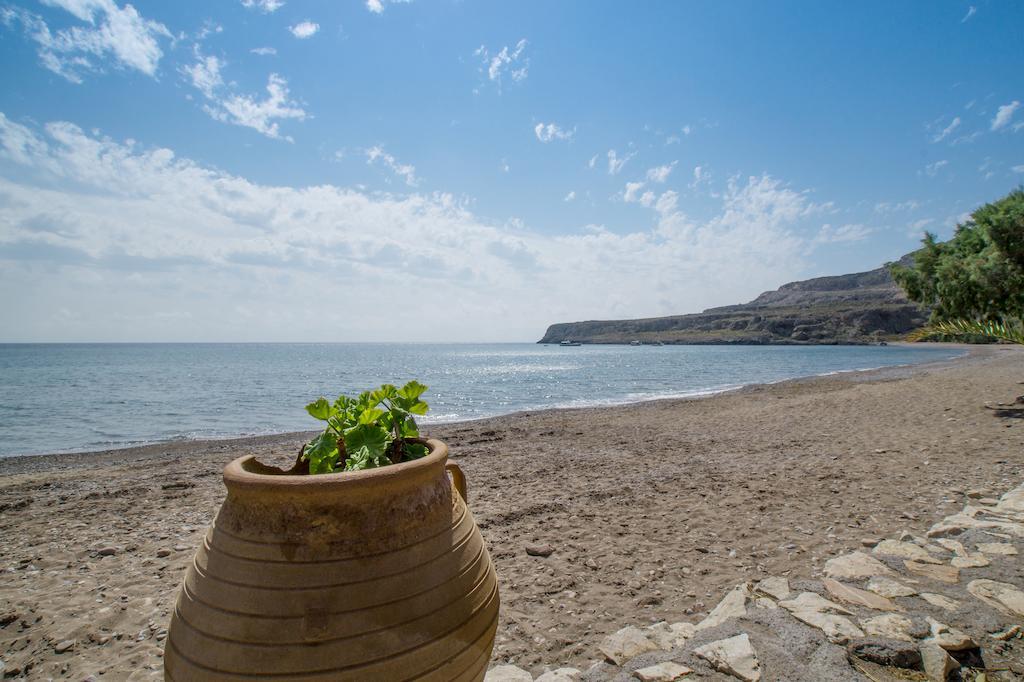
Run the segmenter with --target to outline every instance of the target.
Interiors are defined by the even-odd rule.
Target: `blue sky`
[[[964,214],[1024,182],[1024,4],[1009,2],[876,3],[802,2],[558,2],[225,0],[216,3],[97,0],[0,1],[0,341],[311,340],[535,340],[552,321],[675,314],[744,301],[792,279],[869,269],[912,250],[926,228],[946,238]]]

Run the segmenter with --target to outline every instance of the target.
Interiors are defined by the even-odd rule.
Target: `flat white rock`
[[[582,671],[575,668],[568,667],[564,667],[553,670],[547,670],[538,677],[534,682],[576,682],[582,675]]]
[[[693,652],[698,656],[706,660],[718,671],[732,675],[746,682],[759,682],[761,675],[759,661],[746,633],[726,639],[719,640],[697,648]]]
[[[616,665],[620,665],[633,658],[647,652],[659,649],[658,645],[653,641],[641,630],[633,626],[628,626],[606,637],[598,647],[607,660]]]
[[[927,641],[933,641],[947,651],[959,651],[967,649],[972,649],[978,646],[970,636],[959,630],[937,621],[929,617],[928,620],[932,637]]]
[[[990,560],[981,553],[976,553],[963,556],[956,556],[951,561],[951,566],[958,568],[972,568],[985,567],[991,564]]]
[[[769,577],[758,582],[755,586],[755,591],[764,594],[777,600],[784,600],[789,598],[792,594],[788,579],[784,577]]]
[[[787,610],[797,619],[822,631],[830,641],[839,644],[844,644],[852,639],[866,636],[863,631],[852,621],[841,614],[852,615],[850,611],[841,606],[823,598],[814,593],[806,592],[800,594],[796,599],[779,602],[779,605]]]
[[[487,671],[483,682],[533,682],[533,678],[530,673],[514,665],[499,665]]]
[[[942,563],[941,560],[935,558],[926,550],[916,544],[896,540],[886,539],[873,548],[872,553],[878,555],[891,556],[903,559],[909,559],[919,561],[925,563]]]
[[[851,586],[832,579],[826,578],[823,583],[827,591],[834,597],[847,603],[882,611],[898,611],[902,609],[886,597]]]
[[[717,626],[734,617],[741,617],[746,615],[746,603],[751,594],[747,584],[740,584],[728,593],[708,616],[695,626],[697,631]]]
[[[672,661],[668,661],[655,665],[639,669],[633,672],[633,676],[643,682],[673,682],[692,672],[690,668]]]
[[[909,632],[913,625],[912,621],[907,617],[897,614],[886,614],[861,621],[860,625],[866,634],[886,638],[910,642],[914,641]]]
[[[828,560],[825,565],[825,574],[831,578],[854,580],[879,576],[893,576],[894,572],[878,560],[862,552],[856,551],[845,555]]]
[[[1002,611],[1024,616],[1024,591],[1011,584],[983,579],[978,579],[970,582],[967,586],[967,591],[979,599]]]
[[[946,682],[950,673],[960,667],[959,663],[949,655],[947,651],[934,642],[927,640],[918,647],[922,657],[923,667],[926,674],[931,682]]]
[[[685,641],[695,634],[696,628],[693,624],[684,622],[670,624],[663,621],[644,628],[644,634],[657,645],[659,649],[670,650],[683,645]]]
[[[917,594],[917,590],[895,580],[885,577],[880,576],[871,579],[866,585],[867,589],[882,596],[891,598],[898,597],[912,596]]]
[[[1012,556],[1018,554],[1018,550],[1011,544],[1007,543],[981,543],[977,545],[979,551],[985,554],[994,555]]]
[[[957,609],[959,606],[959,602],[948,597],[939,594],[923,592],[919,596],[927,602],[939,608],[951,611]]]

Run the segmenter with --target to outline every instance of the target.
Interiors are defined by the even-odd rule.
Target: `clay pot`
[[[261,465],[250,455],[231,462],[223,472],[228,495],[186,574],[171,621],[164,655],[166,679],[184,682],[211,680],[482,680],[493,648],[499,603],[496,575],[488,553],[465,500],[465,480],[456,464],[448,463],[446,444],[428,439],[429,454],[420,459],[366,471],[316,475],[292,475]]]

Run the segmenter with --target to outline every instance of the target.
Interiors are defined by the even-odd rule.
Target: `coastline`
[[[733,584],[770,575],[810,579],[829,555],[859,547],[863,538],[893,537],[905,530],[921,535],[936,519],[920,511],[960,508],[967,490],[995,493],[1024,481],[1024,423],[983,408],[986,402],[1007,401],[1024,391],[1024,347],[985,346],[954,360],[756,385],[704,398],[656,400],[615,407],[537,411],[429,427],[430,435],[445,440],[468,477],[471,505],[499,574],[502,605],[494,662],[510,661],[539,674],[542,664],[557,660],[584,670],[600,656],[596,648],[604,636],[628,624],[700,619]],[[163,636],[182,575],[225,495],[220,473],[227,461],[248,453],[269,464],[289,464],[297,453],[302,433],[221,441],[186,441],[87,454],[11,457],[0,462],[0,528],[5,538],[0,585],[0,613],[16,616],[0,632],[7,670],[31,660],[33,677],[81,677],[104,674],[113,679],[160,679]],[[555,552],[546,559],[525,554],[526,543],[550,543]],[[59,642],[75,641],[73,656],[55,651]]]
[[[466,424],[474,424],[527,414],[581,410],[599,410],[662,402],[698,400],[756,388],[831,377],[863,375],[868,379],[873,373],[939,366],[967,359],[993,346],[973,344],[942,343],[941,347],[963,350],[959,356],[914,363],[834,371],[765,382],[755,382],[718,388],[700,389],[673,395],[649,397],[637,400],[609,401],[591,405],[575,406],[546,406],[474,418],[422,423],[423,430]],[[318,431],[288,431],[249,435],[244,434],[210,438],[163,440],[99,449],[77,449],[47,453],[17,454],[0,456],[0,476],[5,474],[7,460],[65,457],[115,456],[119,453],[130,456],[145,456],[152,448],[183,447],[207,445],[212,448],[220,444],[253,444],[272,443],[282,438],[291,440],[312,438]],[[891,342],[889,346],[914,347],[912,342]]]

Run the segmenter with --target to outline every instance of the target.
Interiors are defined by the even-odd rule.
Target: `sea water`
[[[527,344],[316,344],[0,344],[0,456],[108,449],[171,440],[217,438],[317,429],[320,424],[307,415],[303,406],[321,395],[334,399],[339,393],[354,394],[385,382],[400,384],[415,378],[430,387],[424,397],[432,408],[420,423],[460,421],[529,410],[610,405],[654,399],[709,394],[749,384],[775,382],[791,378],[947,359],[962,351],[934,346],[647,346],[591,345],[568,347]]]

